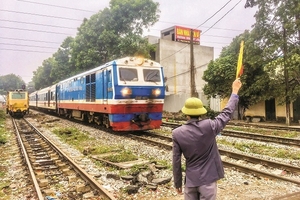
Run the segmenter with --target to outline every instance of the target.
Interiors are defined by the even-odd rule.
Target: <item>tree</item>
[[[218,59],[209,63],[208,68],[204,73],[203,79],[208,83],[204,87],[204,93],[209,97],[214,97],[218,96],[221,98],[225,98],[230,96],[231,92],[231,85],[233,81],[236,77],[236,72],[238,57],[240,46],[241,41],[244,40],[245,44],[243,59],[244,72],[241,78],[243,86],[239,92],[240,99],[239,104],[239,111],[240,115],[239,118],[242,118],[245,110],[246,109],[264,99],[272,98],[272,87],[269,91],[268,77],[266,73],[263,69],[265,63],[264,58],[260,56],[262,51],[253,41],[254,32],[245,31],[244,33],[236,37],[228,47],[224,47]]]
[[[71,49],[70,45],[74,40],[75,39],[71,37],[67,37],[62,44],[56,53],[53,54],[54,60],[50,75],[51,79],[56,83],[71,76],[75,74],[76,72],[74,65],[70,62],[71,54]]]
[[[74,42],[71,46],[72,50],[71,57],[72,61],[76,66],[77,70],[83,71],[89,69],[113,59],[129,55],[133,55],[136,53],[142,54],[144,56],[149,57],[149,49],[151,48],[147,42],[146,39],[142,38],[143,28],[147,28],[157,22],[159,17],[158,3],[155,3],[151,0],[111,0],[109,7],[92,16],[89,20],[85,19],[79,29]]]
[[[22,85],[26,85],[24,81],[23,81],[21,77],[14,74],[7,74],[9,75],[1,76],[0,77],[0,94],[2,95],[6,95],[7,91],[19,89],[23,88],[22,87]]]
[[[35,91],[36,91],[35,88],[34,83],[35,82],[31,81],[27,84],[27,90],[29,94]]]
[[[272,77],[270,84],[277,89],[277,96],[281,101],[281,102],[286,104],[286,124],[290,126],[290,103],[298,97],[300,93],[300,56],[299,58],[300,50],[300,4],[299,0],[266,0],[262,1],[254,0],[247,0],[245,7],[249,7],[258,6],[258,11],[256,14],[256,22],[253,29],[260,34],[256,34],[255,42],[263,49],[262,55],[264,59],[270,61],[266,66],[265,69]]]
[[[35,88],[38,89],[49,86],[75,74],[93,68],[113,59],[125,56],[142,55],[146,57],[150,57],[150,52],[155,48],[148,44],[147,40],[142,37],[143,28],[147,28],[157,22],[159,17],[158,3],[155,3],[151,0],[110,0],[110,7],[98,12],[89,19],[84,19],[82,24],[78,29],[78,33],[75,38],[67,37],[58,50],[53,56],[44,61],[42,65],[34,73],[33,80],[35,84]]]
[[[50,86],[55,83],[55,79],[51,78],[50,76],[52,68],[56,65],[56,62],[54,58],[52,57],[45,60],[43,61],[42,66],[38,67],[38,69],[32,73],[34,73],[34,75],[32,79],[35,84],[35,89],[39,89]]]

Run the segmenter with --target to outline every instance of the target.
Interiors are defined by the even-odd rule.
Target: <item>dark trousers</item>
[[[197,187],[186,187],[185,185],[184,196],[184,200],[215,200],[217,195],[217,184],[218,183],[214,182],[213,183],[205,185],[204,185]]]

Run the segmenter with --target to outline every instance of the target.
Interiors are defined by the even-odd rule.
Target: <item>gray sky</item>
[[[81,25],[82,20],[109,6],[109,0],[8,0],[1,0],[0,5],[0,76],[6,75],[12,73],[21,76],[25,82],[29,82],[33,76],[33,72],[40,66],[44,60],[52,56],[57,50],[65,38],[69,36],[76,37],[77,28]],[[246,29],[250,30],[255,21],[254,16],[256,8],[244,8],[245,0],[172,0],[152,0],[160,3],[160,19],[154,26],[144,32],[144,35],[149,35],[160,36],[160,31],[175,25],[199,29],[203,32],[199,39],[201,45],[214,47],[215,58],[217,58],[223,46],[229,45],[233,38],[242,33]],[[218,10],[224,7],[221,11]]]

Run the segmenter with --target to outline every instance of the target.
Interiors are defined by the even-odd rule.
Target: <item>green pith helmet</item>
[[[185,115],[194,116],[199,116],[207,113],[207,111],[203,106],[203,104],[201,100],[197,98],[193,97],[186,99],[184,107],[181,109],[182,111]]]

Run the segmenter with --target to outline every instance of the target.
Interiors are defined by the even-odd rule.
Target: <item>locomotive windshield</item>
[[[138,80],[137,69],[129,68],[119,68],[119,76],[120,80],[125,81],[136,81]]]
[[[12,99],[25,99],[26,98],[26,94],[24,93],[17,92],[13,92],[11,96]]]
[[[159,82],[161,81],[160,72],[158,69],[143,69],[144,79],[144,81],[149,82]]]
[[[129,85],[127,84],[134,85],[146,84],[155,85],[163,85],[161,70],[160,68],[142,67],[132,68],[134,67],[123,67],[123,66],[118,68],[118,76],[120,83],[120,84],[124,84]]]

